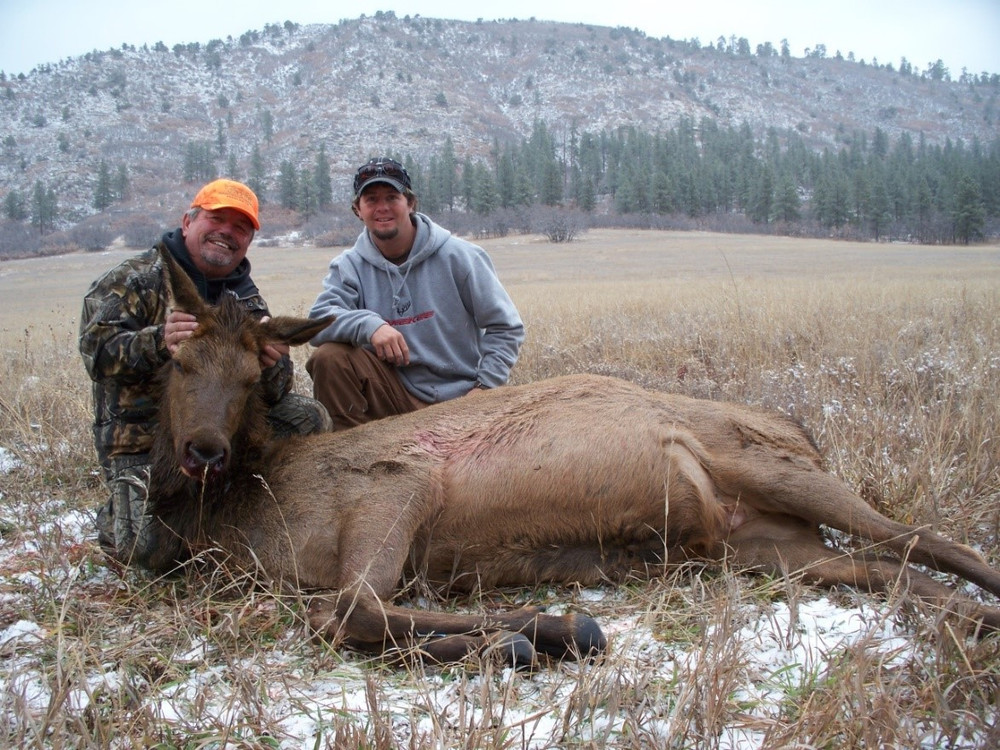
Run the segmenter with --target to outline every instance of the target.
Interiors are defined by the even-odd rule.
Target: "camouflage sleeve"
[[[262,371],[261,381],[264,393],[264,399],[269,404],[275,404],[287,393],[292,390],[294,383],[293,363],[287,355],[274,365]]]
[[[94,282],[84,298],[80,324],[79,348],[88,373],[93,380],[115,379],[124,382],[138,382],[154,374],[169,357],[163,338],[163,330],[167,305],[162,275],[157,263],[145,265],[125,263]]]

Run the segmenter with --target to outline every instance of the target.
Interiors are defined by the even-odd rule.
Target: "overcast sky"
[[[330,2],[326,0],[246,0],[234,3],[213,3],[202,0],[170,0],[163,2],[136,0],[0,0],[0,69],[9,75],[29,72],[33,66],[123,45],[202,43],[289,20],[299,24],[332,23],[392,9],[400,19],[406,15],[459,20],[527,18],[638,28],[650,36],[700,40],[704,46],[722,36],[747,37],[752,50],[765,41],[778,48],[782,39],[787,39],[793,56],[802,56],[804,49],[826,44],[828,55],[854,53],[857,59],[897,65],[904,56],[919,72],[940,58],[956,79],[966,67],[971,73],[1000,73],[1000,0],[684,0],[545,0],[479,0],[437,0]]]

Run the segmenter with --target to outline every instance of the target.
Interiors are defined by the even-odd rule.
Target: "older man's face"
[[[189,254],[196,267],[208,278],[223,278],[233,271],[245,257],[254,235],[253,223],[247,215],[238,210],[229,207],[215,210],[202,210],[192,219],[186,212],[182,221],[182,231]]]

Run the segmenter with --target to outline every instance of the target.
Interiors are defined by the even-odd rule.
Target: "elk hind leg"
[[[897,522],[880,514],[833,476],[819,470],[787,474],[780,485],[762,489],[760,496],[752,505],[776,514],[795,515],[816,525],[821,524],[886,545],[896,555],[936,570],[958,575],[1000,597],[1000,572],[990,567],[978,553],[968,546],[945,538],[925,528],[920,528]],[[774,472],[779,472],[782,467],[774,466]]]
[[[980,604],[965,597],[911,566],[894,559],[856,555],[831,549],[824,543],[816,527],[797,518],[778,515],[767,515],[752,520],[735,530],[728,541],[732,561],[738,566],[776,575],[799,574],[806,583],[829,587],[844,585],[868,592],[889,594],[898,588],[934,606],[982,624],[988,630],[1000,630],[1000,609]]]

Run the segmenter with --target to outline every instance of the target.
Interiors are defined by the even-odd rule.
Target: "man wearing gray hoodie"
[[[310,317],[336,316],[334,321],[310,342],[317,347],[305,366],[312,378],[315,398],[325,405],[338,430],[468,394],[475,389],[496,387],[506,383],[524,338],[524,327],[517,310],[497,276],[491,260],[483,249],[457,237],[417,211],[417,199],[405,168],[394,160],[382,156],[363,165],[355,173],[352,209],[366,227],[353,246],[332,260],[321,291],[311,309]]]

